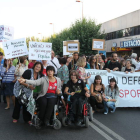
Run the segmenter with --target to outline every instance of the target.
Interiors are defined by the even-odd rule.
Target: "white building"
[[[106,22],[102,24],[101,28],[101,32],[103,32],[103,30],[106,34],[105,51],[106,51],[108,56],[114,51],[111,50],[117,51],[115,50],[119,50],[116,52],[120,55],[130,55],[132,51],[133,52],[136,52],[140,57],[140,10],[138,10],[133,12],[122,16],[111,20]],[[128,49],[125,49],[126,48]]]

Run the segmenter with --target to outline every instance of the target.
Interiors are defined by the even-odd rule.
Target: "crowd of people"
[[[6,111],[10,109],[10,99],[12,99],[13,104],[14,108],[12,117],[13,119],[13,123],[17,123],[19,119],[20,115],[21,108],[22,108],[24,121],[31,124],[31,114],[27,110],[27,106],[20,103],[18,98],[15,95],[16,87],[16,83],[18,82],[26,88],[31,90],[36,97],[36,101],[38,104],[40,109],[39,118],[42,123],[49,125],[50,118],[52,114],[54,106],[57,100],[57,95],[62,94],[63,96],[62,101],[65,107],[68,98],[72,104],[72,109],[70,113],[70,117],[69,122],[70,125],[77,113],[78,117],[77,124],[81,123],[82,107],[84,99],[87,98],[92,108],[93,114],[100,109],[104,109],[104,114],[108,114],[110,107],[111,109],[111,113],[114,113],[116,108],[117,100],[119,96],[119,88],[114,78],[110,79],[109,85],[105,87],[100,75],[96,75],[94,80],[89,89],[88,84],[88,80],[91,76],[90,74],[86,73],[86,69],[91,69],[106,70],[110,73],[110,70],[117,71],[121,71],[127,73],[131,73],[140,71],[140,57],[138,58],[136,53],[132,53],[131,57],[125,56],[118,59],[117,53],[112,53],[111,57],[106,58],[103,54],[91,55],[92,56],[80,55],[76,52],[71,56],[55,57],[54,51],[52,51],[51,60],[44,60],[40,61],[36,60],[28,60],[28,56],[23,56],[18,58],[12,59],[4,59],[3,53],[0,52],[0,102],[4,102],[8,105],[5,107]],[[1,99],[2,95],[4,99]]]

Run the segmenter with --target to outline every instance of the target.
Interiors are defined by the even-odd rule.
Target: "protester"
[[[5,97],[6,95],[7,107],[4,109],[8,110],[6,109],[10,109],[10,98],[11,96],[14,106],[15,104],[15,98],[13,92],[14,85],[15,81],[14,72],[15,74],[15,68],[12,64],[12,60],[10,59],[5,59],[4,62],[4,67],[2,69],[2,75],[3,79],[2,77],[3,90]]]
[[[69,116],[68,124],[71,125],[72,121],[74,121],[74,116],[77,115],[77,125],[81,125],[82,117],[83,103],[85,99],[85,97],[90,97],[89,91],[83,81],[84,80],[78,79],[78,74],[76,70],[72,70],[70,73],[70,76],[71,80],[69,80],[67,84],[65,89],[65,93],[70,96],[70,99],[72,106]]]
[[[98,61],[96,56],[91,56],[90,59],[90,63],[89,61],[90,67],[90,69],[100,69],[100,66],[98,65]]]
[[[126,73],[130,72],[131,73],[135,72],[135,71],[134,67],[130,66],[132,65],[132,61],[129,59],[127,60],[126,61],[126,66],[124,67],[122,67],[121,71]]]
[[[62,90],[62,92],[63,94],[67,83],[69,80],[69,71],[67,66],[66,65],[66,59],[64,58],[60,58],[59,62],[61,66],[58,70],[58,73],[57,78],[58,76],[61,80]],[[65,98],[65,95],[64,96]]]
[[[47,76],[46,69],[48,65],[47,62],[47,60],[42,60],[43,68],[43,75],[46,76]]]
[[[132,53],[131,56],[132,65],[133,63],[135,66],[135,68],[138,63],[137,60],[136,62],[137,54],[136,53]]]
[[[69,63],[68,67],[69,71],[71,70],[75,70],[76,68],[76,64],[79,58],[79,56],[78,52],[74,52],[73,55],[73,60]]]
[[[55,69],[55,76],[57,76],[57,71],[60,67],[62,65],[60,65],[58,60],[55,56],[55,54],[53,50],[52,49],[51,56],[51,60],[47,61],[47,63],[49,66],[53,66]]]
[[[41,122],[45,122],[45,123],[48,127],[50,120],[51,116],[53,112],[53,110],[57,100],[57,94],[60,94],[61,92],[61,80],[58,78],[53,76],[55,72],[55,70],[53,66],[49,66],[46,68],[47,74],[47,76],[37,80],[32,80],[22,79],[24,78],[19,79],[19,82],[22,83],[30,84],[36,86],[42,85],[41,86],[41,91],[38,96],[37,99],[38,104],[40,109],[39,116],[39,120],[40,118]]]
[[[33,68],[33,67],[36,62],[36,60],[32,60],[28,65],[29,70],[30,69]]]
[[[103,69],[105,64],[104,61],[100,55],[97,56],[98,62],[98,63],[100,66],[101,71]]]
[[[2,69],[4,65],[3,53],[1,51],[0,53],[0,85],[2,85],[2,78],[1,73],[2,75],[1,71],[2,73]],[[0,89],[0,103],[1,101],[1,95],[3,95],[3,100],[5,104],[6,102],[6,98],[3,92],[2,87]]]
[[[36,80],[41,78],[43,76],[42,71],[43,73],[43,66],[41,62],[36,62],[33,67],[32,69],[29,69],[24,72],[21,78],[28,79],[28,80],[32,79]],[[15,98],[15,105],[12,117],[13,117],[13,123],[17,123],[18,120],[20,116],[20,110],[22,105],[23,107],[23,117],[24,121],[29,123],[30,125],[31,121],[31,116],[29,112],[28,113],[27,108],[26,106],[19,103],[18,98]],[[27,88],[31,88],[29,89],[33,90],[34,95],[39,94],[40,92],[40,87],[38,86],[34,87],[31,83],[30,85],[26,83],[20,83],[23,85]],[[33,77],[31,76],[33,75]],[[32,73],[33,71],[33,74]]]
[[[86,72],[84,66],[85,68],[86,63],[86,59],[84,57],[80,57],[78,60],[76,65],[77,65],[78,79],[82,79],[86,85],[87,81],[87,79],[88,79],[92,76],[87,76]]]
[[[107,62],[104,67],[104,69],[108,71],[109,72],[111,71],[109,70],[117,71],[121,71],[121,66],[119,62],[117,60],[117,56],[118,58],[117,53],[112,53],[111,58],[112,56],[112,60]]]
[[[24,72],[24,71],[28,69],[28,65],[27,67],[26,62],[27,61],[25,56],[21,56],[23,57],[19,57],[19,61],[16,67],[15,72],[15,76],[16,78],[14,79],[18,79],[17,80],[21,77]]]
[[[86,55],[82,54],[84,55],[81,55],[81,57],[85,58],[86,64],[84,68],[86,69],[90,69],[90,66],[86,59]]]
[[[68,66],[71,61],[71,57],[67,57],[66,60],[66,66]]]
[[[121,66],[121,68],[125,67],[126,63],[126,60],[121,60],[120,64]]]
[[[104,99],[104,106],[105,112],[104,113],[105,115],[108,114],[108,108],[111,108],[112,109],[111,113],[114,113],[116,109],[116,105],[119,95],[119,89],[117,85],[116,81],[113,77],[112,79],[111,77],[110,82],[108,86],[106,86],[105,91],[105,96],[103,97]]]
[[[96,74],[94,81],[95,82],[91,84],[90,93],[91,91],[90,101],[91,107],[92,105],[93,113],[96,111],[96,107],[99,109],[103,109],[104,108],[104,104],[103,103],[102,97],[104,94],[105,87],[103,83],[102,85],[102,81],[101,76],[97,75]]]

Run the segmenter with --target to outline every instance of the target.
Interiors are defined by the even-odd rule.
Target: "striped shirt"
[[[15,66],[11,66],[6,73],[6,69],[4,66],[2,70],[2,74],[3,80],[2,78],[2,83],[10,83],[16,78],[14,77],[15,71]]]

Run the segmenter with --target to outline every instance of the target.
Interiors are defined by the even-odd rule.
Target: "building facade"
[[[140,10],[138,10],[133,12],[132,12],[128,14],[122,16],[106,22],[102,24],[101,28],[101,32],[104,32],[106,35],[105,47],[105,51],[106,51],[108,57],[112,52],[117,52],[119,56],[128,55],[129,55],[133,52],[136,52],[140,57]]]

